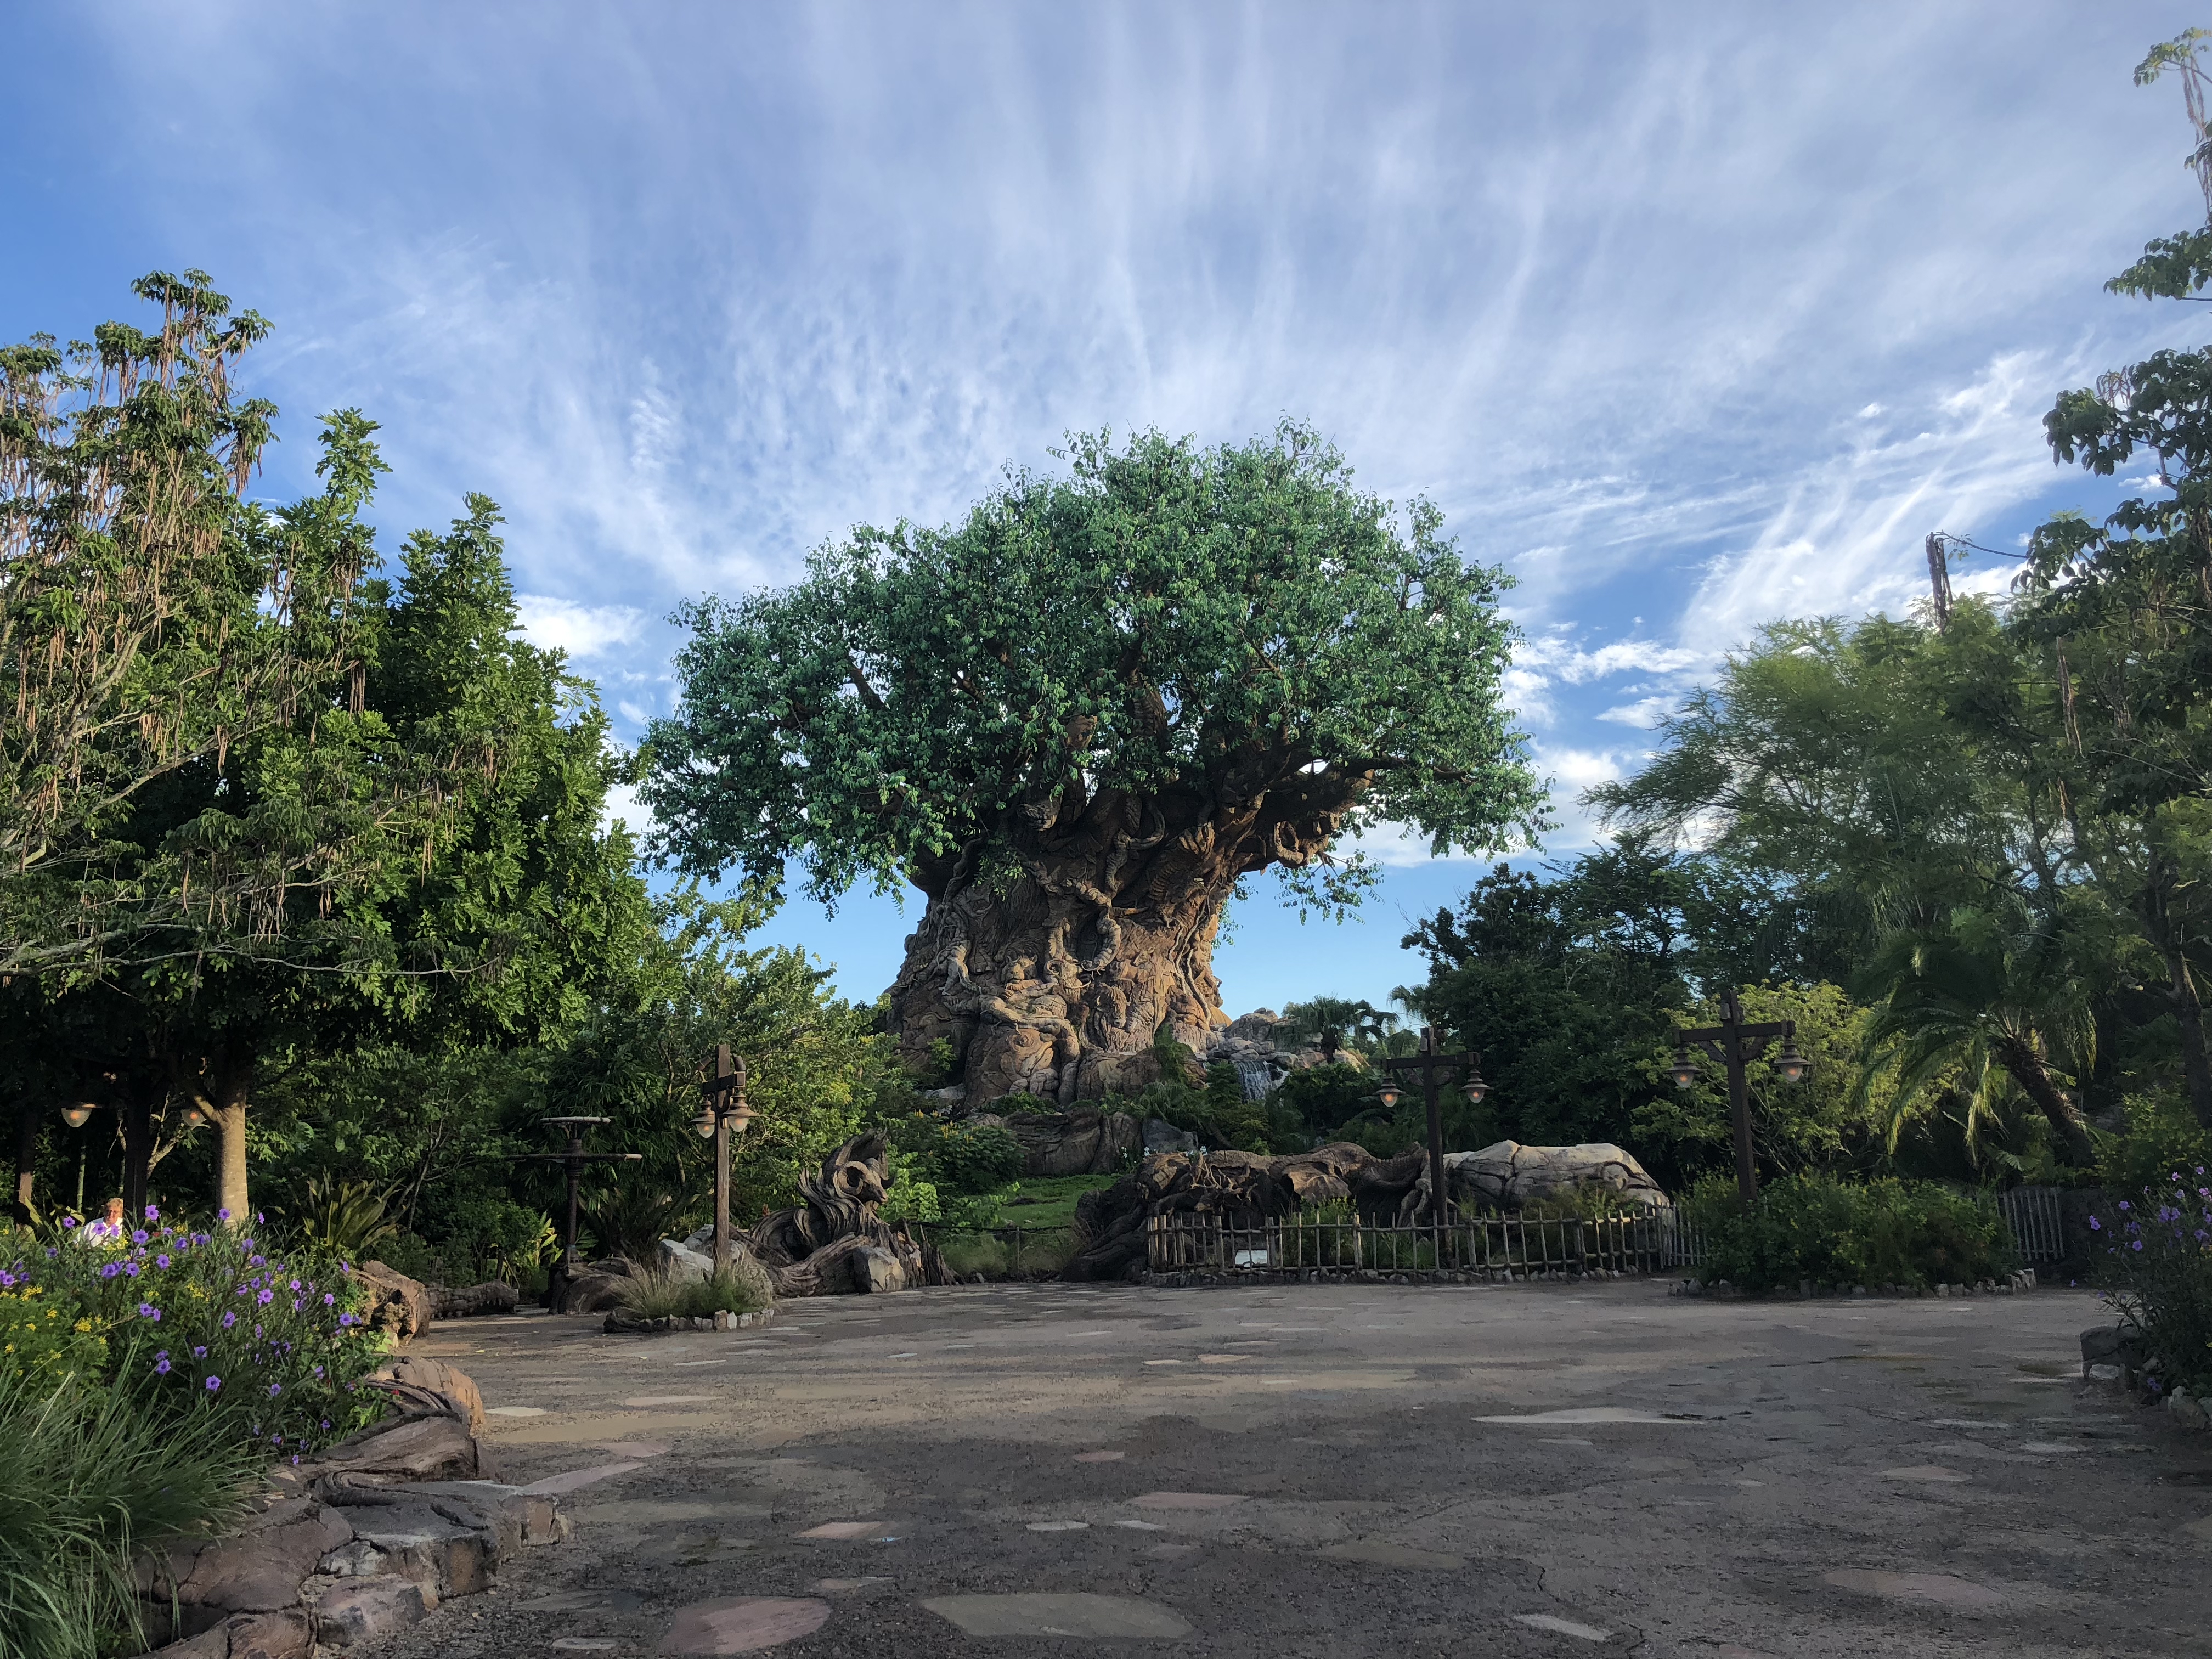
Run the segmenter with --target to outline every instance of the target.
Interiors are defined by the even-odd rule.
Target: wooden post
[[[714,1273],[719,1277],[728,1273],[731,1262],[730,1190],[731,1187],[730,1152],[726,1093],[733,1073],[730,1045],[726,1042],[717,1045],[715,1059],[715,1090],[713,1097],[714,1117],[714,1165],[713,1259]]]

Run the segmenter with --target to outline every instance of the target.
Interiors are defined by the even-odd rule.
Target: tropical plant
[[[312,1176],[307,1184],[307,1204],[298,1223],[302,1236],[312,1244],[334,1256],[356,1260],[366,1259],[375,1245],[397,1235],[397,1227],[386,1215],[392,1193],[368,1181],[340,1182],[333,1176]]]

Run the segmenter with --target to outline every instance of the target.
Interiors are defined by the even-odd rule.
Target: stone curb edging
[[[1974,1284],[1942,1284],[1931,1289],[1890,1285],[1820,1290],[1804,1280],[1796,1291],[1747,1291],[1723,1279],[1706,1283],[1691,1278],[1669,1287],[1669,1296],[1766,1300],[1851,1299],[1878,1297],[1891,1299],[1954,1298],[1982,1295],[2009,1295],[2031,1291],[2039,1287],[2035,1268],[2025,1268],[2010,1273],[2002,1282],[1987,1279]]]
[[[1595,1269],[1583,1272],[1557,1268],[1531,1272],[1510,1272],[1504,1270],[1275,1269],[1254,1267],[1221,1270],[1190,1270],[1142,1273],[1135,1282],[1151,1288],[1199,1288],[1266,1285],[1385,1284],[1406,1285],[1492,1285],[1539,1282],[1576,1283],[1616,1279],[1649,1279],[1652,1276],[1620,1270]]]
[[[651,1334],[750,1329],[766,1326],[773,1320],[776,1310],[772,1307],[749,1313],[722,1312],[703,1316],[665,1316],[648,1318],[633,1316],[617,1310],[607,1313],[602,1328],[609,1334]]]

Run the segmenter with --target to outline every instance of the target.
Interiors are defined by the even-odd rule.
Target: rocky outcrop
[[[617,1306],[629,1281],[640,1270],[639,1265],[623,1257],[609,1257],[584,1265],[572,1278],[556,1279],[550,1297],[551,1311],[562,1314],[603,1314]]]
[[[1003,1117],[980,1116],[969,1121],[997,1122],[1020,1143],[1024,1155],[1024,1175],[1035,1178],[1115,1172],[1140,1145],[1141,1130],[1137,1120],[1125,1114],[1080,1109],[1060,1113],[1017,1113]]]
[[[683,1243],[662,1240],[662,1268],[686,1278],[705,1279],[713,1273],[713,1228],[710,1224],[692,1233]],[[744,1232],[732,1229],[730,1271],[756,1297],[757,1305],[765,1307],[772,1304],[775,1295],[772,1275],[752,1253]]]
[[[1625,1203],[1646,1209],[1670,1208],[1673,1202],[1633,1156],[1611,1143],[1586,1143],[1561,1146],[1531,1146],[1507,1139],[1473,1152],[1448,1153],[1445,1159],[1454,1203],[1485,1209],[1516,1210],[1583,1191],[1599,1190]]]
[[[407,1354],[391,1361],[377,1374],[379,1379],[397,1385],[398,1390],[416,1391],[437,1396],[447,1407],[446,1413],[464,1421],[471,1435],[481,1435],[484,1428],[484,1414],[480,1394],[472,1379],[457,1367],[441,1359]]]
[[[434,1315],[434,1304],[428,1287],[378,1261],[356,1265],[353,1275],[368,1288],[369,1300],[362,1316],[370,1328],[387,1334],[397,1343],[406,1342],[429,1326]]]

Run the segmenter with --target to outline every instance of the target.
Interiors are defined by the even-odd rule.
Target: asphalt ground
[[[610,1338],[593,1322],[535,1315],[440,1324],[417,1345],[466,1369],[483,1389],[502,1477],[518,1484],[569,1474],[573,1540],[508,1559],[491,1594],[449,1601],[426,1623],[359,1650],[365,1659],[769,1650],[793,1656],[1130,1654],[1250,1656],[1953,1656],[2212,1655],[2212,1437],[2176,1434],[2166,1416],[2080,1387],[2077,1333],[2105,1316],[2092,1293],[2062,1289],[1966,1299],[1724,1300],[1669,1297],[1661,1283],[1467,1287],[1344,1285],[1170,1290],[1049,1285],[961,1287],[786,1304],[767,1331]]]

